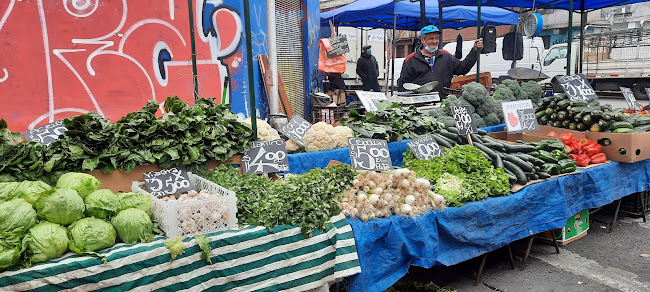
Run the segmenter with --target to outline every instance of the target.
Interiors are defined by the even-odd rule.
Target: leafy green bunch
[[[441,123],[434,118],[419,111],[416,107],[401,105],[397,103],[381,102],[376,112],[368,112],[364,115],[359,114],[356,110],[351,109],[348,118],[340,118],[342,124],[351,128],[357,137],[379,139],[384,139],[388,141],[401,141],[404,139],[412,139],[427,133],[437,132],[444,128],[444,124]]]
[[[23,141],[21,134],[9,130],[6,121],[0,118],[0,182],[6,182],[28,180],[39,180],[43,173],[43,150],[45,146],[33,142]]]
[[[301,175],[287,175],[284,180],[271,181],[267,178],[253,174],[241,175],[232,167],[222,164],[206,175],[206,178],[236,193],[238,202],[238,217],[240,224],[264,226],[271,230],[276,226],[299,224],[304,237],[310,237],[315,229],[323,230],[328,227],[330,218],[341,213],[338,200],[339,196],[345,190],[351,187],[356,174],[349,165],[343,164],[322,169],[317,168]]]
[[[435,191],[444,197],[449,206],[460,206],[469,201],[479,201],[489,196],[500,196],[509,195],[510,189],[507,174],[500,168],[495,169],[479,150],[472,146],[458,145],[451,149],[443,149],[446,157],[434,157],[428,160],[417,160],[411,151],[408,149],[403,161],[404,167],[408,168],[436,183]]]

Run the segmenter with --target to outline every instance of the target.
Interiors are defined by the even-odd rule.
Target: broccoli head
[[[428,111],[428,115],[436,118],[444,116],[446,116],[446,115],[443,109],[439,107],[434,107],[436,108],[433,108]]]
[[[492,104],[493,103],[496,110],[495,112],[500,121],[505,121],[504,118],[504,116],[502,108],[502,103],[505,101],[497,100],[492,100]]]
[[[472,112],[475,112],[475,107],[472,105],[466,100],[462,98],[459,98],[454,95],[448,95],[447,97],[442,103],[441,107],[445,114],[445,115],[452,116],[451,106],[470,106]]]
[[[435,118],[440,122],[444,123],[445,127],[457,127],[456,122],[454,118],[450,116],[440,116]]]
[[[513,93],[514,97],[518,100],[526,99],[528,97],[523,96],[521,88],[519,84],[516,80],[507,79],[502,82],[502,84],[503,84],[509,88]]]
[[[502,123],[497,114],[493,112],[494,113],[490,113],[483,117],[484,123],[485,121],[486,126],[493,126]]]
[[[487,127],[486,126],[485,122],[477,113],[473,113],[472,116],[475,124],[477,128]]]
[[[474,106],[476,107],[486,102],[486,100],[488,97],[486,88],[482,84],[475,82],[471,82],[462,86],[462,97]]]
[[[543,93],[542,87],[537,82],[530,80],[532,81],[525,82],[521,84],[521,88],[523,95],[527,97],[524,99],[531,99],[534,105],[535,104],[539,104],[541,101]]]
[[[515,101],[516,99],[514,96],[513,92],[507,86],[503,84],[498,84],[500,85],[497,85],[493,94],[493,98],[496,100],[507,101]]]
[[[476,107],[476,113],[480,115],[478,116],[484,117],[489,114],[492,113],[497,112],[495,111],[500,110],[502,109],[497,109],[495,103],[491,101],[493,100],[488,100],[487,102]]]

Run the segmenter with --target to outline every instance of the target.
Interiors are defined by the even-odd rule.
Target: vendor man
[[[440,31],[435,25],[429,25],[422,28],[420,32],[421,41],[424,47],[419,51],[412,53],[406,57],[397,85],[399,91],[405,91],[403,83],[413,83],[423,85],[432,81],[437,81],[440,83],[432,90],[442,93],[443,87],[449,88],[454,75],[463,75],[469,72],[476,62],[477,55],[476,51],[483,48],[483,43],[482,38],[476,40],[471,51],[462,62],[446,51],[438,49],[440,41]]]

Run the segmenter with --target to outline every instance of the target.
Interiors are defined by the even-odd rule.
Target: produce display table
[[[293,154],[288,155],[289,170],[288,173],[294,173],[298,174],[307,172],[312,169],[317,168],[325,168],[331,160],[336,160],[345,163],[350,164],[349,148],[340,148],[331,150],[315,152],[309,152]],[[408,147],[407,142],[411,141],[410,139],[399,142],[392,142],[388,143],[388,146],[393,166],[402,166],[403,155]],[[497,125],[481,128],[489,132],[497,132],[505,130],[505,123]]]
[[[52,291],[70,289],[81,291],[124,291],[135,289],[142,291],[164,290],[169,291],[196,291],[210,289],[217,291],[277,291],[282,290],[301,291],[324,287],[330,282],[361,272],[351,227],[343,215],[332,217],[332,224],[325,233],[317,232],[309,239],[305,240],[298,226],[277,226],[271,234],[266,228],[250,226],[242,229],[222,231],[208,234],[211,239],[211,264],[200,258],[201,251],[192,237],[185,239],[186,251],[170,263],[170,253],[163,243],[164,237],[158,237],[152,242],[132,245],[118,244],[99,253],[107,256],[107,264],[98,258],[77,255],[70,253],[54,260],[35,265],[28,269],[6,271],[0,274],[0,291]]]
[[[371,220],[365,223],[355,219],[348,219],[353,227],[362,273],[349,278],[350,291],[384,291],[406,274],[411,264],[427,268],[437,265],[454,265],[501,247],[509,243],[540,232],[565,226],[567,218],[584,209],[600,207],[633,193],[650,189],[650,159],[630,164],[613,162],[585,169],[576,174],[558,177],[526,187],[520,191],[506,197],[488,198],[484,201],[468,203],[461,207],[452,207],[439,211],[431,211],[416,218],[393,216],[389,218]]]

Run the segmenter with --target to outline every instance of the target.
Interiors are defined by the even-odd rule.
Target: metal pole
[[[254,80],[253,63],[253,59],[251,39],[251,28],[249,0],[243,0],[244,8],[245,31],[246,37],[246,48],[247,62],[249,90],[250,98],[251,118],[251,122],[253,134],[253,140],[258,140],[257,133],[257,121],[256,104],[255,93]]]
[[[443,27],[443,13],[442,4],[441,6],[439,2],[438,4],[438,12],[439,12],[438,16],[439,18],[438,23],[438,27],[440,30],[440,47],[442,47],[444,46]]]
[[[580,41],[579,62],[579,73],[583,73],[583,66],[584,44],[584,37],[585,29],[587,18],[587,14],[584,10],[584,0],[581,0],[581,8],[580,6],[581,12],[580,37]]]
[[[420,13],[421,27],[423,27],[427,25],[426,14],[426,1],[424,0],[420,0]]]
[[[573,15],[574,9],[573,4],[574,0],[570,0],[569,3],[569,22],[567,36],[567,41],[568,45],[567,52],[567,60],[566,75],[571,75],[571,66],[572,54],[572,50],[573,24],[572,26],[573,19]]]
[[[481,0],[477,0],[477,40],[480,38],[481,34]],[[480,49],[477,49],[476,54],[477,54],[476,65],[476,73],[477,71],[476,82],[480,84]]]
[[[393,24],[393,28],[392,32],[393,36],[392,45],[392,49],[391,76],[391,96],[393,95],[394,89],[395,64],[396,44],[396,20],[397,16],[398,15],[394,14]]]
[[[193,0],[188,0],[189,14],[190,29],[191,51],[192,68],[193,80],[194,90],[193,94],[195,101],[199,99],[198,90],[198,81],[196,59],[195,33],[194,26],[194,18],[193,11],[194,13],[193,4]]]
[[[279,98],[278,83],[279,85],[278,70],[277,39],[276,33],[275,4],[275,0],[267,0],[267,29],[268,43],[269,65],[269,69],[271,73],[271,80],[270,91],[268,95],[270,106],[270,113],[273,115],[279,114]]]

